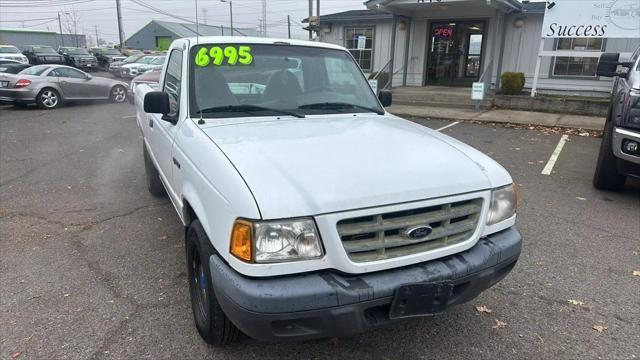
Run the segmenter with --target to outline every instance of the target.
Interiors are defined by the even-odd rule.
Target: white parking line
[[[544,175],[551,175],[554,166],[566,142],[568,138],[568,135],[563,135],[560,140],[557,146],[551,156],[549,160],[543,170],[541,174]]]
[[[122,119],[134,118],[137,116],[135,115],[132,115],[128,116],[123,116]]]
[[[435,130],[440,132],[444,130],[454,126],[460,123],[460,121],[455,121],[457,122],[454,122],[438,129]]]

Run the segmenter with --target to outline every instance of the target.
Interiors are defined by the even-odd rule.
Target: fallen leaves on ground
[[[502,321],[498,319],[495,319],[495,325],[491,328],[496,329],[498,329],[506,327],[507,323]]]
[[[640,276],[640,271],[633,271],[633,276]]]
[[[568,302],[573,305],[580,306],[584,305],[584,302],[577,300],[569,299]]]
[[[493,311],[484,305],[475,305],[475,308],[477,312],[481,313],[485,313],[489,314]]]
[[[576,199],[582,201],[586,201],[587,199],[583,197],[576,197]]]
[[[22,352],[15,352],[11,354],[11,359],[18,359],[22,354]]]
[[[595,324],[597,325],[593,325],[592,329],[598,331],[596,332],[602,333],[608,329],[608,327],[601,324]]]
[[[167,235],[163,235],[157,238],[160,240],[167,240],[168,238],[168,236]]]

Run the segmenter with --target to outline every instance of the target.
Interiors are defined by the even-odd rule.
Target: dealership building
[[[7,45],[12,45],[17,47],[22,50],[24,46],[31,45],[45,45],[50,46],[56,49],[61,46],[86,47],[86,36],[82,34],[62,34],[50,31],[16,28],[18,29],[4,28],[0,28],[0,44]]]
[[[601,95],[611,92],[612,79],[597,77],[596,70],[600,54],[604,52],[620,52],[621,58],[630,57],[640,44],[640,9],[635,9],[633,3],[640,7],[638,0],[603,0],[609,11],[620,16],[628,16],[632,21],[624,25],[636,27],[638,36],[623,38],[607,38],[600,27],[591,26],[563,27],[556,26],[552,31],[565,32],[562,38],[541,38],[547,6],[563,12],[563,0],[552,2],[523,2],[511,0],[371,0],[364,3],[368,10],[356,10],[320,16],[320,41],[342,45],[349,49],[366,73],[387,72],[392,68],[394,75],[387,86],[453,86],[470,87],[473,82],[483,82],[488,89],[499,87],[502,72],[523,72],[526,78],[525,89],[531,89],[536,71],[536,64],[540,53],[538,91]],[[613,21],[608,27],[623,26]],[[601,36],[588,38],[579,36]]]

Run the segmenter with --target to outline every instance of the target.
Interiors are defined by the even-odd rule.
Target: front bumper
[[[615,127],[614,129],[612,143],[614,155],[618,158],[624,160],[628,161],[635,164],[640,164],[640,156],[636,156],[623,152],[623,142],[626,140],[630,141],[634,141],[640,144],[640,132],[633,131],[626,129]]]
[[[224,312],[241,331],[256,339],[266,341],[299,340],[339,336],[347,336],[363,332],[372,327],[392,323],[389,312],[397,288],[406,284],[451,282],[454,286],[447,305],[451,306],[468,302],[505,277],[515,265],[521,252],[522,239],[520,234],[514,227],[481,239],[472,249],[448,257],[410,266],[371,273],[355,275],[340,274],[329,270],[292,276],[261,279],[244,277],[233,270],[216,255],[212,256],[209,264],[216,296]]]

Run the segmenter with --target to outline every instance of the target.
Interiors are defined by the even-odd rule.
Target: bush
[[[518,72],[506,72],[501,75],[501,93],[507,95],[517,95],[521,94],[523,88],[525,83],[525,78],[524,73]]]

